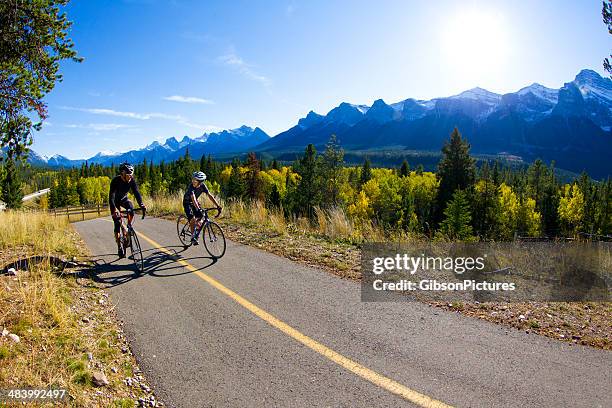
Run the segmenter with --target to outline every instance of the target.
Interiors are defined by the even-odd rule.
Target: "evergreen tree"
[[[408,163],[406,159],[404,159],[399,172],[400,177],[405,177],[409,176],[410,168]]]
[[[372,177],[371,164],[369,158],[366,157],[361,171],[360,184],[360,186],[362,186],[369,181]]]
[[[240,162],[238,159],[234,159],[232,163],[231,174],[228,180],[225,193],[225,196],[229,198],[242,198],[245,192],[245,188],[243,180],[240,173]]]
[[[219,182],[219,167],[216,162],[212,160],[211,156],[209,155],[206,162],[206,169],[205,173],[207,174],[207,178],[212,182]]]
[[[500,161],[496,160],[493,169],[492,176],[492,180],[493,184],[497,187],[501,184],[501,180],[500,177],[501,177],[499,169],[499,162]]]
[[[278,161],[275,159],[274,159],[271,166],[272,169],[280,171],[280,167]]]
[[[542,216],[543,229],[548,236],[555,236],[559,234],[559,222],[558,209],[560,196],[559,195],[559,187],[555,178],[554,163],[551,163],[550,169],[538,158],[529,168],[527,172],[527,189],[529,196],[535,200],[536,204],[536,209]]]
[[[148,181],[149,181],[149,173],[148,171],[149,167],[148,167],[146,158],[143,158],[142,168],[141,169],[141,173],[138,180],[139,183],[143,184]]]
[[[246,166],[248,170],[247,174],[246,187],[246,193],[249,199],[253,200],[257,200],[261,198],[261,182],[259,177],[260,169],[260,163],[257,158],[254,152],[250,152],[247,157],[247,161]]]
[[[160,174],[162,180],[167,180],[167,168],[165,162],[162,160],[159,166],[159,170]]]
[[[311,218],[314,216],[314,208],[320,205],[321,201],[322,185],[320,175],[320,166],[316,150],[313,144],[309,144],[306,149],[303,157],[299,160],[296,171],[301,177],[298,187],[295,193],[298,194],[296,198],[299,213],[306,215]]]
[[[455,128],[452,133],[450,139],[442,149],[443,156],[438,166],[438,170],[437,175],[440,181],[437,200],[437,219],[441,218],[441,213],[442,209],[446,208],[447,204],[457,189],[464,190],[469,194],[474,183],[475,177],[475,167],[474,160],[469,154],[470,147],[469,143],[463,139],[457,128]]]
[[[2,182],[2,199],[8,208],[16,209],[21,207],[23,195],[22,188],[17,168],[15,162],[11,156],[5,161],[4,172],[4,176]]]
[[[153,166],[152,162],[150,165],[149,178],[150,176],[150,187],[149,187],[151,195],[154,197],[158,196],[161,192],[162,188],[162,181],[161,174],[158,168]]]
[[[63,207],[67,205],[68,189],[66,180],[67,180],[66,174],[59,174],[56,179],[53,186],[51,188],[51,199],[50,205],[54,208]]]
[[[598,234],[607,235],[612,235],[612,179],[608,178],[606,182],[601,184],[598,190],[597,199],[596,224],[596,230]]]
[[[454,240],[469,240],[473,239],[472,232],[470,206],[468,200],[468,195],[463,190],[456,190],[453,195],[444,212],[445,219],[440,226],[440,233],[444,235],[447,238]]]
[[[597,191],[596,187],[586,172],[583,172],[579,178],[577,183],[584,197],[584,204],[582,225],[584,229],[584,232],[591,233],[595,233],[596,225],[596,213]]]
[[[322,178],[325,185],[325,196],[324,201],[327,206],[334,206],[338,205],[338,198],[341,186],[341,176],[344,163],[344,151],[338,143],[335,135],[332,135],[327,143],[325,151],[323,155]]]
[[[199,167],[200,171],[204,172],[208,177],[209,173],[207,166],[206,158],[204,154],[203,154],[200,159]]]
[[[500,207],[498,197],[497,188],[493,182],[487,161],[481,167],[481,178],[476,184],[474,190],[473,209],[475,216],[473,220],[473,225],[477,235],[486,239],[493,239],[499,235]]]
[[[191,181],[194,170],[194,164],[189,152],[189,147],[187,147],[184,156],[177,169],[178,179],[178,184],[184,189]]]

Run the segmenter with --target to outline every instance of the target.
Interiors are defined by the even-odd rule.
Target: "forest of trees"
[[[538,160],[526,168],[512,168],[496,162],[483,162],[477,166],[467,142],[456,128],[442,150],[443,154],[436,173],[426,172],[420,166],[412,170],[406,161],[398,168],[373,168],[367,159],[358,167],[345,166],[343,151],[333,135],[320,155],[312,145],[307,146],[303,155],[290,165],[282,165],[275,160],[270,162],[261,161],[251,152],[243,162],[235,158],[231,163],[216,162],[208,155],[195,160],[187,154],[175,162],[156,164],[145,161],[135,165],[135,175],[143,195],[150,197],[171,195],[183,190],[190,181],[192,172],[199,169],[206,172],[209,189],[226,200],[262,201],[269,207],[282,208],[287,217],[302,216],[315,220],[316,209],[341,208],[354,223],[372,223],[390,231],[402,230],[432,237],[466,240],[510,240],[517,236],[546,237],[569,237],[588,234],[607,235],[612,234],[612,181],[595,181],[584,173],[570,183],[561,183],[556,177],[554,168]],[[51,193],[41,204],[52,208],[82,204],[106,204],[110,179],[117,174],[117,168],[84,164],[79,168],[57,171],[37,169],[21,169],[27,173],[28,183],[38,188],[51,187]],[[4,197],[15,193],[16,168],[5,165],[0,173]]]

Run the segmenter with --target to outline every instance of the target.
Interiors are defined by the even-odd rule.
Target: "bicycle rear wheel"
[[[226,242],[223,231],[219,225],[212,221],[210,221],[203,226],[202,233],[202,238],[205,247],[207,251],[212,257],[216,259],[221,258],[225,254],[226,248]]]
[[[131,247],[130,245],[132,255],[132,259],[135,265],[138,272],[143,273],[144,271],[144,261],[140,244],[137,236],[134,230],[130,233],[131,243]]]
[[[187,247],[191,245],[191,240],[192,236],[190,226],[186,216],[184,215],[180,215],[177,220],[177,231],[178,237],[183,246]]]

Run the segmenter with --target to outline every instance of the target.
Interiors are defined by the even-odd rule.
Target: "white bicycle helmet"
[[[202,182],[206,180],[206,174],[200,171],[197,171],[192,174],[193,179],[198,180],[196,181]]]

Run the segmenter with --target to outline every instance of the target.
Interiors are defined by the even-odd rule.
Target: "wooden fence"
[[[93,205],[70,206],[66,207],[49,209],[48,212],[56,217],[61,216],[66,216],[70,222],[72,216],[72,221],[85,220],[85,215],[90,214],[96,214],[99,216],[108,214],[109,210],[108,205],[95,204]]]

